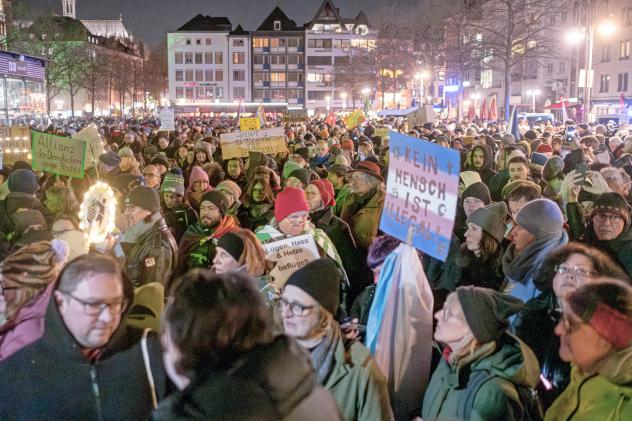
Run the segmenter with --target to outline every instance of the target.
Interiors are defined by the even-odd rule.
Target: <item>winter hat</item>
[[[284,164],[282,175],[284,180],[288,180],[287,179],[293,171],[298,169],[302,169],[302,167],[298,164],[293,161],[289,160]]]
[[[228,232],[219,239],[217,243],[217,248],[221,248],[229,254],[238,262],[244,250],[244,244],[242,239],[238,235],[233,232]]]
[[[503,202],[496,202],[475,210],[467,219],[467,224],[472,223],[479,226],[496,240],[500,244],[504,237],[507,228],[505,222],[508,212],[507,205]]]
[[[553,156],[547,160],[544,166],[542,174],[544,181],[548,182],[558,176],[563,176],[563,172],[565,164],[562,158],[558,156]]]
[[[225,215],[228,208],[228,200],[224,194],[217,190],[213,190],[205,193],[201,198],[200,204],[206,201],[213,203],[214,205],[218,207],[222,215]]]
[[[482,343],[488,343],[497,340],[508,327],[508,318],[522,309],[524,305],[522,301],[508,294],[495,291],[491,289],[472,286],[464,286],[456,289],[457,295],[462,308],[467,323],[475,338]]]
[[[132,157],[134,156],[134,153],[131,148],[127,147],[123,147],[117,152],[118,156],[122,158],[123,157],[127,156]]]
[[[488,187],[484,183],[480,182],[475,182],[467,187],[464,191],[462,195],[463,200],[469,197],[474,197],[479,199],[485,203],[485,205],[489,205],[491,202],[491,198],[490,193]]]
[[[161,194],[167,192],[169,193],[174,193],[180,196],[184,196],[185,192],[184,181],[184,176],[170,172],[165,175],[165,176],[160,189]]]
[[[515,142],[515,138],[512,133],[507,133],[502,136],[501,142],[503,146],[512,145],[513,145],[517,142]]]
[[[34,195],[37,191],[39,187],[37,180],[37,177],[34,172],[26,169],[19,169],[14,171],[9,175],[8,182],[8,187],[10,192],[16,192]]]
[[[347,138],[347,139],[342,140],[341,145],[342,149],[345,150],[354,150],[354,143],[352,140]]]
[[[335,316],[340,303],[339,294],[340,285],[341,281],[340,274],[336,265],[331,259],[325,258],[321,258],[307,264],[296,271],[289,277],[285,286],[291,285],[296,287],[307,293],[319,303],[322,307]]]
[[[289,172],[288,178],[293,177],[297,178],[298,179],[302,182],[304,186],[308,185],[310,181],[310,174],[309,170],[301,168],[294,170],[290,173]]]
[[[517,146],[523,151],[526,157],[530,157],[531,153],[531,148],[530,144],[526,141],[520,141]]]
[[[45,218],[42,213],[42,212],[36,209],[29,209],[25,210],[16,211],[13,215],[13,219],[15,223],[15,232],[20,234],[30,227],[39,225],[46,229],[47,225]]]
[[[310,208],[303,190],[292,187],[287,187],[278,194],[275,202],[274,215],[278,224],[280,222],[292,213],[300,211],[309,212]]]
[[[151,158],[150,165],[161,165],[165,166],[168,170],[169,166],[169,163],[166,157],[162,154],[158,153],[159,154],[156,154]]]
[[[591,219],[598,211],[605,210],[610,211],[618,214],[625,219],[626,224],[630,224],[631,210],[625,198],[618,193],[614,192],[607,192],[599,195],[593,203]]]
[[[294,153],[299,155],[302,157],[307,161],[309,161],[309,149],[306,147],[302,147],[295,150]]]
[[[543,154],[552,154],[554,151],[551,145],[543,143],[544,144],[541,144],[537,147],[536,152]]]
[[[506,184],[501,191],[501,196],[504,200],[517,188],[523,186],[529,186],[534,188],[541,196],[541,186],[531,181],[527,180],[514,180],[516,181],[511,181]]]
[[[541,239],[547,236],[561,233],[563,226],[563,216],[557,204],[551,200],[542,198],[533,200],[527,203],[521,208],[516,217],[516,223],[530,233],[537,239]]]
[[[328,206],[333,206],[336,204],[335,199],[335,195],[334,190],[332,184],[328,180],[324,179],[318,179],[320,180],[315,180],[310,183],[316,186],[321,196],[322,200],[323,206],[327,207]]]
[[[342,149],[339,145],[335,144],[330,147],[330,151],[334,156],[338,156],[342,154]]]
[[[401,243],[401,241],[388,235],[380,235],[374,239],[368,250],[367,263],[370,269],[374,269],[383,264],[385,260]]]
[[[481,178],[479,173],[475,171],[462,171],[460,174],[460,178],[463,182],[463,183],[466,188],[473,184],[478,182],[482,182]]]
[[[538,135],[535,130],[531,129],[529,129],[524,133],[523,137],[529,141],[532,141],[538,138]]]
[[[531,159],[530,157],[531,164],[543,167],[548,159],[548,157],[542,153],[534,152],[535,153],[531,154]]]
[[[320,131],[319,136],[322,139],[328,139],[329,137],[329,131],[325,128]]]
[[[233,181],[229,180],[223,180],[225,181],[221,181],[216,187],[216,190],[222,191],[224,187],[225,188],[230,191],[237,200],[241,197],[242,193],[242,191],[238,184]]]
[[[112,178],[109,183],[111,187],[119,192],[123,195],[127,195],[130,191],[139,186],[144,185],[144,179],[141,175],[126,174],[122,174]]]
[[[115,152],[111,151],[103,153],[99,156],[99,160],[103,163],[112,167],[118,166],[121,162],[121,157]]]
[[[160,212],[160,198],[158,192],[151,188],[146,186],[138,186],[131,191],[127,196],[125,203],[126,205],[137,206],[152,213],[156,213]]]
[[[385,181],[384,180],[380,173],[380,167],[375,163],[367,161],[359,161],[356,165],[350,172],[362,172],[376,178],[381,181]]]

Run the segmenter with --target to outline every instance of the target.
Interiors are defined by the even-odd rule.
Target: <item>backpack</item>
[[[457,409],[457,419],[462,420],[467,420],[471,419],[471,413],[477,393],[484,384],[497,376],[492,373],[488,370],[480,370],[470,377],[468,384],[468,388],[470,391],[465,398],[461,400]],[[544,411],[539,397],[535,389],[513,383],[518,394],[519,400],[522,407],[522,415],[521,420],[526,421],[541,421],[544,417]]]

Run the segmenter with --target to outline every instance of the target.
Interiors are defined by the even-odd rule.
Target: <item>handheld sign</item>
[[[32,153],[32,168],[36,171],[44,171],[59,175],[82,179],[84,175],[87,153],[87,144],[85,140],[63,137],[40,132],[32,131],[31,139]]]
[[[90,187],[85,195],[80,207],[79,215],[80,223],[79,228],[84,232],[89,243],[98,243],[104,241],[108,235],[115,229],[116,205],[116,200],[112,188],[108,185],[100,181]]]
[[[266,253],[266,259],[277,263],[275,267],[269,274],[274,277],[274,282],[280,289],[284,286],[290,275],[308,263],[319,258],[319,254],[313,237],[309,234],[298,236],[264,244],[262,245]]]
[[[98,129],[96,125],[93,123],[71,136],[75,139],[86,140],[88,147],[88,156],[90,159],[91,163],[95,163],[100,155],[105,152],[103,142]]]
[[[160,130],[167,131],[175,131],[175,110],[168,108],[163,108],[160,112],[160,121],[161,123]]]
[[[275,154],[287,150],[284,129],[283,127],[275,127],[275,128],[253,131],[225,133],[220,135],[223,159],[229,159],[237,157],[247,157],[250,151],[271,154]]]
[[[240,127],[240,131],[244,132],[245,131],[252,131],[261,129],[261,122],[259,118],[259,117],[242,117],[239,119]]]
[[[411,240],[414,247],[444,262],[448,254],[458,200],[458,184],[460,169],[460,156],[457,151],[391,131],[389,134],[390,140],[388,178],[386,197],[380,223],[380,230],[403,241]]]

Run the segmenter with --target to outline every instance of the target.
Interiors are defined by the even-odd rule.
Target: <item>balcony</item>
[[[284,64],[271,64],[270,67],[271,70],[281,70],[285,71],[286,69],[286,65]]]

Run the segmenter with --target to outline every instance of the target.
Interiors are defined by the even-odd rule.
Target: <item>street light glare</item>
[[[361,94],[368,95],[370,92],[370,88],[366,87],[367,88],[363,88],[361,92],[363,93]]]
[[[617,28],[615,24],[612,21],[608,20],[604,20],[603,22],[599,24],[598,29],[600,33],[601,34],[605,36],[609,36],[613,34],[616,30]]]
[[[565,38],[567,42],[572,44],[576,44],[580,42],[584,39],[584,34],[582,30],[578,28],[574,28],[570,30],[565,34]]]

